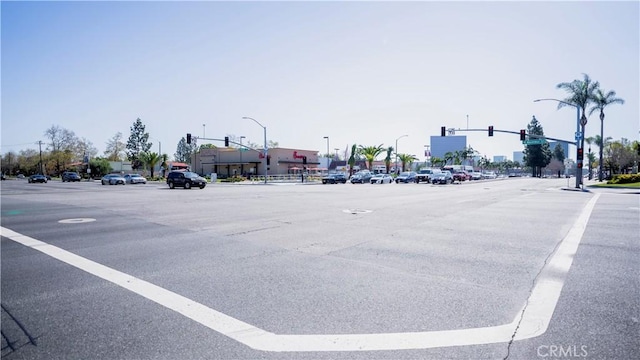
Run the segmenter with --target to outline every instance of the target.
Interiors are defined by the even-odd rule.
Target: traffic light
[[[225,143],[225,147],[229,147],[229,137],[225,137],[224,140]]]
[[[577,160],[583,160],[584,156],[583,155],[583,148],[578,148],[577,151]]]
[[[188,133],[187,134],[186,140],[187,144],[191,144],[191,135],[192,134]]]
[[[489,126],[488,129],[488,136],[491,137],[493,136],[493,132],[494,130],[493,126]]]
[[[307,163],[307,157],[305,156],[304,155],[302,159],[303,161],[303,165],[306,165]]]
[[[444,126],[442,126],[441,129],[441,136],[445,136],[446,131],[446,127]]]
[[[526,139],[526,130],[522,129],[520,131],[520,139],[521,141],[525,141]]]

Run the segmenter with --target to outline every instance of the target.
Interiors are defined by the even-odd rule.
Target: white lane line
[[[576,222],[542,271],[524,308],[524,313],[519,312],[511,323],[495,326],[454,330],[396,333],[359,334],[281,335],[266,331],[222,313],[168,290],[79,256],[49,244],[18,233],[0,226],[1,235],[129,290],[183,315],[215,331],[257,350],[283,352],[300,351],[356,351],[417,349],[497,343],[510,341],[519,324],[516,340],[531,338],[543,334],[547,329],[556,306],[567,274],[599,194],[596,194],[585,207]]]

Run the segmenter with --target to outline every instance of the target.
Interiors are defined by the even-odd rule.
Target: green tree
[[[368,146],[366,147],[362,145],[359,146],[358,153],[362,155],[366,160],[368,165],[369,170],[372,170],[373,166],[373,163],[378,155],[384,151],[383,145],[381,144],[377,146]]]
[[[112,168],[110,164],[108,159],[100,157],[90,159],[89,165],[91,170],[91,175],[94,177],[100,177],[111,172]]]
[[[600,113],[599,117],[601,121],[600,124],[600,138],[602,139],[604,136],[603,129],[603,125],[605,116],[604,111],[605,107],[612,104],[624,104],[624,100],[616,97],[616,92],[612,91],[606,92],[598,88],[594,93],[592,97],[593,106],[590,108],[589,115],[593,114],[595,111],[599,111]],[[599,170],[598,179],[600,182],[604,179],[602,174],[603,170],[602,166],[603,160],[603,148],[599,146]]]
[[[449,164],[449,163],[451,160],[453,165],[453,159],[454,161],[455,156],[453,152],[446,152],[443,157],[444,163],[444,165],[442,166]]]
[[[45,131],[44,135],[48,138],[49,142],[47,145],[50,152],[49,159],[55,163],[55,173],[58,174],[62,172],[65,168],[67,163],[73,161],[74,147],[78,141],[74,132],[56,125],[53,125]]]
[[[145,132],[145,126],[138,117],[131,127],[131,132],[126,146],[127,150],[127,158],[131,163],[132,169],[136,170],[141,167],[143,163],[140,158],[140,154],[148,152],[152,146],[152,142],[148,142],[149,138],[149,133]]]
[[[182,137],[177,146],[176,152],[174,155],[175,161],[190,164],[191,162],[191,155],[194,151],[195,145],[194,143],[190,144],[187,144],[185,137]]]
[[[401,162],[402,170],[404,173],[407,163],[409,166],[415,161],[419,159],[414,155],[406,154],[398,154],[398,156]]]
[[[125,150],[126,146],[123,140],[123,135],[121,132],[117,132],[112,138],[108,140],[106,144],[106,148],[104,152],[104,156],[107,160],[112,161],[120,161],[124,160],[124,156],[126,155]]]
[[[525,165],[532,169],[532,176],[542,176],[542,169],[548,165],[552,157],[552,155],[549,144],[546,142],[542,144],[530,145],[525,145],[524,156]],[[528,134],[544,136],[543,128],[534,115],[532,119],[527,126]]]

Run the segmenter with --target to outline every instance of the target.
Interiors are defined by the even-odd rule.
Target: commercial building
[[[191,170],[202,175],[214,173],[221,178],[237,175],[249,177],[255,175],[265,175],[265,163],[268,175],[285,174],[297,174],[305,171],[310,173],[326,171],[326,168],[319,168],[318,151],[310,150],[279,148],[272,148],[268,150],[268,156],[266,162],[262,150],[230,148],[224,147],[220,148],[205,148],[193,154],[191,161]]]

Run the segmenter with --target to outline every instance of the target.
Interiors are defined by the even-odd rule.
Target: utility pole
[[[43,168],[42,155],[42,151],[41,146],[43,143],[42,141],[38,141],[39,149],[39,162],[40,174],[44,175]]]

